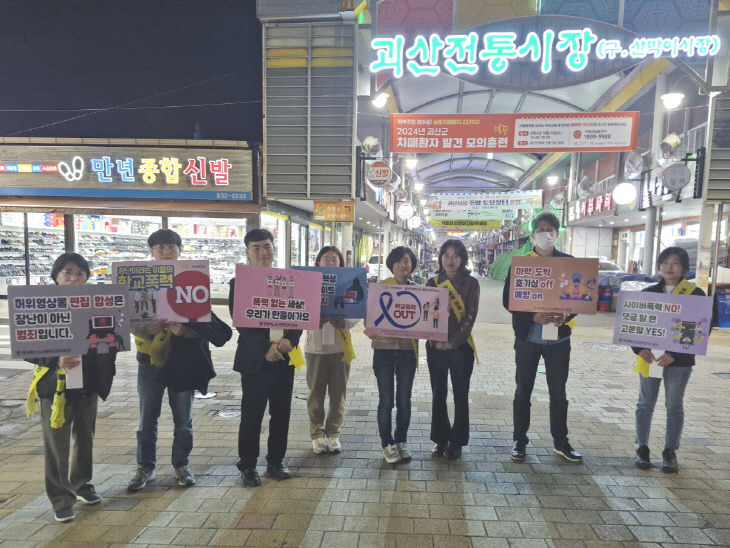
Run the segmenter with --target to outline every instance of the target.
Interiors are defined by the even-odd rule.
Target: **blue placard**
[[[321,272],[323,276],[322,289],[321,295],[322,299],[321,318],[343,318],[356,319],[365,317],[367,301],[367,292],[366,269],[360,268],[291,267],[294,269]]]

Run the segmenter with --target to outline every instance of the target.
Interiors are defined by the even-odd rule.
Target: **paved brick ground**
[[[552,453],[547,421],[547,391],[543,375],[538,380],[533,398],[532,444],[525,464],[510,462],[513,367],[512,332],[497,302],[498,285],[485,283],[480,322],[474,330],[481,362],[475,369],[471,393],[472,440],[458,463],[431,459],[429,435],[431,391],[424,357],[416,376],[409,441],[415,458],[407,465],[387,465],[382,461],[376,423],[377,390],[371,368],[371,351],[360,327],[354,331],[358,358],[352,369],[341,456],[314,456],[308,437],[304,373],[296,375],[287,462],[295,477],[283,483],[266,479],[260,489],[243,488],[235,467],[238,418],[222,418],[218,413],[240,407],[240,377],[230,370],[235,344],[214,351],[219,376],[210,384],[217,397],[195,400],[192,466],[199,484],[187,490],[176,485],[169,462],[172,428],[169,410],[164,408],[160,428],[158,478],[144,491],[130,495],[124,488],[135,466],[135,433],[137,421],[136,369],[130,353],[121,356],[112,395],[99,408],[95,453],[95,484],[106,499],[97,507],[76,506],[77,519],[67,524],[55,524],[44,490],[42,444],[38,419],[25,419],[21,411],[31,373],[19,362],[0,361],[0,546],[282,546],[401,547],[730,545],[730,414],[728,407],[730,381],[714,374],[730,372],[730,333],[713,333],[709,356],[699,358],[686,395],[686,421],[678,475],[666,475],[656,468],[643,472],[633,467],[633,416],[638,382],[632,371],[630,352],[610,346],[610,315],[583,319],[573,338],[572,368],[568,387],[570,436],[574,446],[585,454],[584,464],[565,463]],[[664,412],[660,396],[651,445],[655,457],[662,451]],[[0,346],[7,341],[7,326],[0,326]]]

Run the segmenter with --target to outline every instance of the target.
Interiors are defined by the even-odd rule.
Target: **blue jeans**
[[[375,349],[373,353],[373,368],[377,381],[379,396],[377,418],[382,447],[395,443],[406,443],[411,414],[411,394],[416,368],[416,361],[415,352],[408,350],[389,350]],[[395,402],[396,410],[396,426],[394,436],[392,432],[392,411]]]
[[[166,386],[158,381],[159,368],[148,365],[138,364],[138,380],[137,387],[139,396],[140,414],[140,421],[137,433],[137,463],[151,469],[156,468],[156,449],[158,426],[158,422],[161,412],[162,402]],[[189,455],[193,446],[192,407],[194,394],[193,390],[177,392],[168,389],[168,401],[173,415],[174,429],[171,462],[173,466],[177,467],[189,464]]]
[[[683,399],[686,386],[692,372],[692,367],[666,366],[663,372],[663,378],[665,390],[666,423],[665,444],[665,449],[676,451],[679,447],[680,443],[684,420]],[[651,422],[662,379],[639,376],[639,397],[636,409],[636,443],[640,446],[649,446]]]

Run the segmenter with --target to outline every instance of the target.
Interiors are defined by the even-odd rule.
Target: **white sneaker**
[[[401,460],[403,462],[408,462],[412,460],[412,456],[407,447],[407,444],[404,442],[400,442],[395,444]]]
[[[401,458],[397,448],[394,444],[383,447],[383,455],[386,462],[392,464],[400,462]]]
[[[320,454],[327,453],[328,448],[326,443],[325,438],[321,437],[312,440],[313,453]]]
[[[341,444],[338,437],[329,437],[325,439],[327,448],[330,453],[340,453],[342,450]]]

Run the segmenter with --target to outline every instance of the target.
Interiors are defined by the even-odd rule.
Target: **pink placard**
[[[239,264],[236,268],[236,278],[233,313],[233,323],[234,327],[276,328],[318,330],[320,317],[322,277],[321,272],[248,266]]]
[[[448,342],[449,289],[412,285],[371,284],[368,287],[368,294],[366,327],[372,335],[402,338],[423,339]]]

